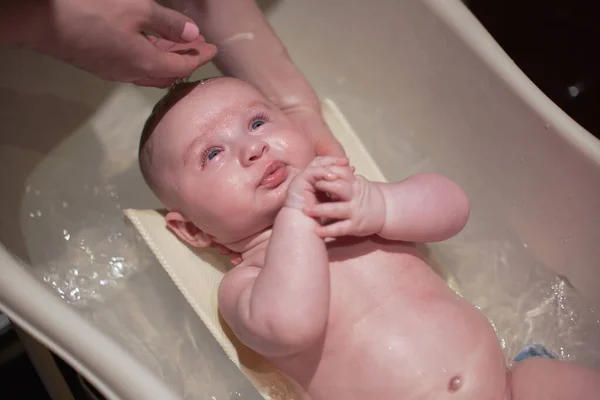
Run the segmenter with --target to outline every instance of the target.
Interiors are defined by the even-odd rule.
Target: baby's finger
[[[318,190],[324,192],[329,193],[333,199],[344,201],[348,201],[352,199],[352,185],[344,180],[338,179],[333,181],[323,180],[317,181],[314,186]]]
[[[333,181],[339,178],[332,172],[330,168],[321,166],[313,166],[306,170],[313,184],[319,181]]]
[[[337,237],[344,236],[348,235],[350,231],[352,226],[352,222],[348,219],[328,225],[324,226],[318,226],[316,229],[316,234],[320,237]]]
[[[308,216],[315,218],[323,218],[341,220],[350,218],[352,214],[351,209],[349,203],[341,202],[336,202],[334,203],[322,203],[306,209],[305,212]]]
[[[230,261],[235,265],[239,265],[242,261],[242,257],[237,255],[235,256],[230,257]]]
[[[331,171],[339,177],[339,178],[344,180],[348,182],[352,182],[355,180],[355,176],[353,172],[349,166],[341,166],[335,165],[329,167]]]
[[[337,157],[336,164],[340,166],[348,166],[349,164],[349,159],[346,157]]]

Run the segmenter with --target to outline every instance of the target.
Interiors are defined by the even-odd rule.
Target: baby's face
[[[308,165],[315,155],[311,141],[297,130],[283,113],[277,109],[256,90],[247,83],[229,78],[220,78],[198,86],[167,113],[156,127],[154,134],[154,153],[158,153],[160,158],[160,181],[168,183],[167,193],[180,212],[198,227],[221,243],[229,243],[246,238],[272,225],[276,215],[283,205],[289,183],[294,176]]]

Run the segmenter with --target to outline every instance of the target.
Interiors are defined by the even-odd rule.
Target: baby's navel
[[[452,393],[458,391],[462,386],[462,379],[460,376],[456,376],[452,378],[448,385],[448,391]]]

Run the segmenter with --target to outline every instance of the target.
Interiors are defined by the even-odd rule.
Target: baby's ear
[[[165,217],[168,228],[172,230],[181,240],[196,248],[201,248],[210,246],[212,241],[210,236],[204,232],[179,212],[169,212]]]

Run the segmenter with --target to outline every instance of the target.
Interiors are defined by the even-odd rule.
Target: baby
[[[305,389],[307,400],[376,400],[418,399],[489,400],[600,399],[600,373],[550,358],[532,358],[519,362],[509,373],[494,329],[480,311],[449,288],[446,283],[427,266],[412,243],[444,241],[461,231],[469,216],[469,202],[464,192],[451,180],[434,173],[417,174],[397,183],[372,182],[354,173],[346,158],[316,157],[310,140],[295,128],[286,116],[249,84],[232,78],[215,78],[207,81],[180,84],[158,103],[145,126],[140,145],[140,165],[145,180],[167,209],[166,224],[180,239],[194,247],[221,245],[241,255],[241,262],[226,274],[219,288],[218,306],[224,319],[243,343],[262,354]]]

